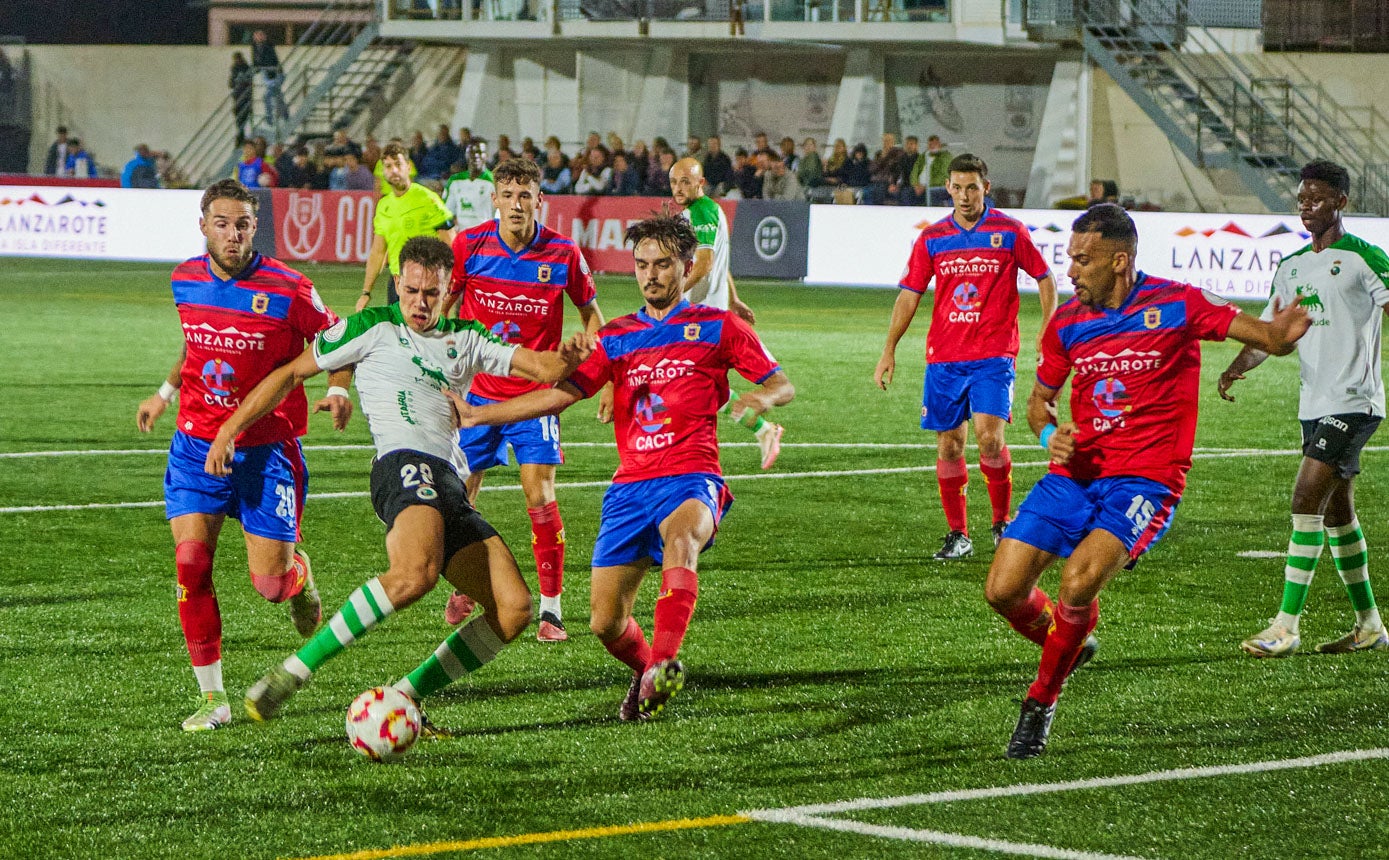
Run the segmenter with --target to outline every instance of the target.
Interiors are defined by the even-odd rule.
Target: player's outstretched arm
[[[1060,389],[1053,389],[1036,381],[1027,403],[1027,415],[1030,428],[1036,433],[1042,446],[1048,453],[1052,462],[1064,464],[1074,455],[1077,428],[1073,422],[1060,423],[1057,402]]]
[[[788,404],[794,397],[796,391],[783,371],[778,371],[755,388],[744,392],[731,404],[730,415],[734,420],[741,421],[751,416],[760,415],[774,407]]]
[[[312,345],[298,357],[275,370],[253,388],[236,411],[223,423],[211,445],[204,466],[206,472],[216,476],[230,475],[236,439],[245,429],[275,409],[290,391],[321,371],[317,363]]]
[[[353,413],[353,406],[348,389],[354,376],[355,364],[330,372],[326,396],[315,403],[313,412],[327,411],[331,414],[334,428],[337,432],[344,430],[348,424]]]
[[[1312,321],[1306,310],[1300,306],[1303,297],[1299,296],[1285,306],[1275,297],[1272,302],[1272,320],[1266,321],[1244,314],[1239,314],[1232,321],[1227,333],[1229,337],[1263,352],[1274,355],[1286,355],[1294,350],[1297,342],[1310,327]]]
[[[895,349],[908,328],[920,304],[922,295],[912,290],[900,289],[893,307],[886,344],[874,372],[874,383],[884,391],[892,381],[895,368]]]
[[[483,406],[472,406],[453,389],[445,389],[444,393],[452,403],[458,426],[462,428],[491,425],[501,425],[558,413],[585,396],[580,390],[568,382],[561,382],[553,388],[539,389],[511,399]]]
[[[177,394],[181,384],[181,371],[186,355],[187,346],[185,342],[176,361],[157,392],[141,403],[137,410],[137,426],[140,432],[150,432],[158,418],[162,415]]]
[[[541,352],[522,347],[518,348],[512,358],[510,375],[531,381],[545,383],[555,383],[565,379],[593,352],[597,339],[585,332],[578,332],[561,344],[558,350]]]

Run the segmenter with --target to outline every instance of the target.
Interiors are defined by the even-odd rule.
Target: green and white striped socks
[[[1334,563],[1341,580],[1345,584],[1349,598],[1356,615],[1356,626],[1363,630],[1374,630],[1382,628],[1382,624],[1368,577],[1368,560],[1367,545],[1357,519],[1353,519],[1349,524],[1325,528]]]
[[[505,644],[501,640],[486,622],[486,616],[478,616],[450,635],[423,663],[393,686],[418,701],[436,692],[464,675],[474,671],[492,660]]]
[[[1320,515],[1292,514],[1292,529],[1285,566],[1285,580],[1283,598],[1280,610],[1273,623],[1297,634],[1300,615],[1306,602],[1309,586],[1322,550],[1324,518]]]
[[[351,594],[346,602],[331,619],[316,632],[314,636],[283,664],[286,669],[304,682],[326,662],[354,642],[395,611],[378,577],[370,580]]]

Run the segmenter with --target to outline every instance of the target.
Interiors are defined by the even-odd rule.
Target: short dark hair
[[[223,179],[213,184],[206,189],[200,201],[200,212],[206,215],[212,203],[219,199],[228,199],[248,204],[254,215],[258,208],[258,198],[240,182],[235,179]]]
[[[409,151],[404,145],[393,140],[385,146],[382,150],[381,156],[383,160],[393,158],[397,156],[403,156],[410,161]]]
[[[698,241],[690,222],[683,218],[666,215],[661,215],[637,222],[629,226],[625,234],[625,241],[635,249],[641,242],[649,239],[654,240],[664,249],[675,253],[678,258],[684,261],[692,260]]]
[[[947,172],[976,173],[982,178],[987,178],[988,172],[987,166],[983,159],[971,153],[963,153],[950,161]]]
[[[1299,177],[1301,181],[1323,181],[1342,194],[1348,194],[1350,190],[1350,179],[1347,169],[1336,163],[1326,159],[1316,159],[1303,166]]]
[[[500,162],[492,171],[494,186],[499,186],[506,182],[511,182],[522,185],[529,184],[540,185],[542,174],[540,168],[535,162],[525,159],[512,159]]]
[[[1122,207],[1114,203],[1097,203],[1089,208],[1074,221],[1071,228],[1073,233],[1099,233],[1101,237],[1107,240],[1121,241],[1132,247],[1136,247],[1137,239],[1137,231],[1133,219]]]
[[[455,258],[450,246],[435,236],[416,236],[406,241],[399,252],[398,261],[401,268],[408,262],[417,263],[427,270],[435,270],[442,269],[447,272],[452,272]]]

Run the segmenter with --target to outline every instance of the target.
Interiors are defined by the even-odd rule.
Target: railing
[[[659,21],[728,22],[734,21],[875,22],[918,23],[952,21],[953,0],[433,0],[386,0],[385,11],[389,20],[541,21],[547,22],[587,20],[598,21]],[[1010,0],[1016,6],[1022,0]]]

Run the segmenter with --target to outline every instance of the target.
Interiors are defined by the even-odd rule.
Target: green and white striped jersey
[[[1313,252],[1311,244],[1282,259],[1274,276],[1270,301],[1261,318],[1271,320],[1274,297],[1285,306],[1298,296],[1313,320],[1311,329],[1297,342],[1301,377],[1299,420],[1314,420],[1328,415],[1350,413],[1385,416],[1385,394],[1381,369],[1381,336],[1384,306],[1389,305],[1389,258],[1382,249],[1348,233],[1323,251]]]
[[[355,381],[362,410],[367,419],[378,458],[394,450],[408,449],[431,454],[454,464],[461,478],[466,479],[470,471],[458,444],[451,403],[442,392],[446,386],[465,396],[475,373],[508,375],[516,346],[503,342],[475,320],[441,319],[434,329],[421,335],[406,325],[398,304],[385,307],[370,307],[322,331],[314,340],[314,355],[319,367],[328,372],[355,364]]]
[[[727,284],[730,262],[730,245],[729,224],[721,207],[707,194],[690,203],[681,213],[691,224],[698,240],[697,250],[711,249],[713,253],[713,263],[708,275],[696,283],[685,285],[685,295],[691,302],[725,310],[729,309],[729,295]]]

